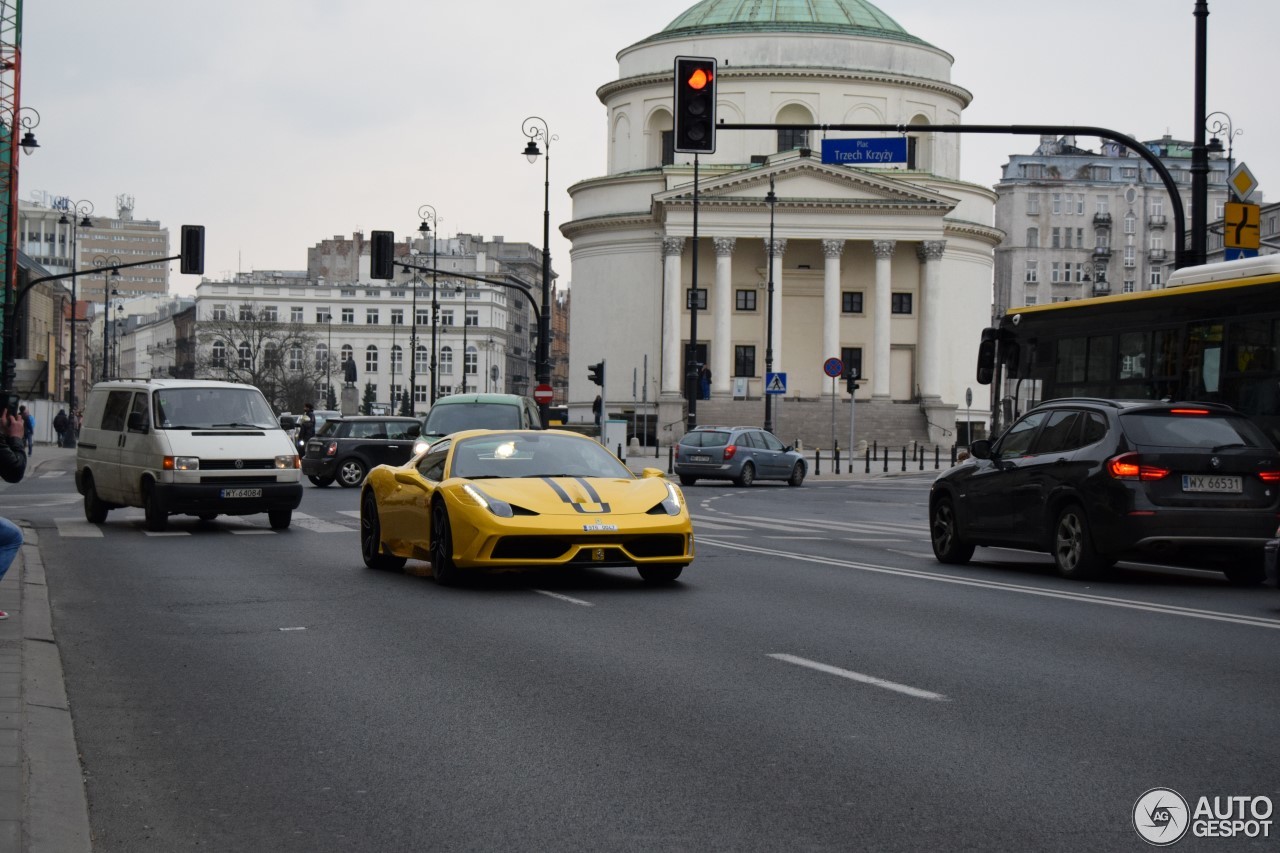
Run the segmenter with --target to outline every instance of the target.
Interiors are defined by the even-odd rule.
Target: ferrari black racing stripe
[[[550,477],[540,478],[553,489],[562,501],[570,505],[578,512],[584,514],[605,514],[611,511],[608,504],[600,501],[598,494],[590,484],[581,478],[573,478],[583,486],[591,498],[600,508],[599,510],[586,510],[582,504],[575,503],[565,490]]]

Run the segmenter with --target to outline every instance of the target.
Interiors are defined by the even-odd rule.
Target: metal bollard
[[[878,440],[874,440],[872,445],[873,451],[873,456],[879,457]]]
[[[617,458],[622,461],[625,461],[622,451],[622,445],[620,442],[617,446]]]
[[[951,458],[950,460],[953,467],[957,464],[957,460],[958,454],[957,445],[953,444],[951,447]]]
[[[940,448],[937,446],[935,446],[935,470],[940,469]]]
[[[833,450],[833,474],[837,475],[841,473],[841,459],[838,443]]]
[[[674,445],[669,445],[668,462],[668,468],[667,473],[671,475],[674,471],[673,463],[674,453]]]
[[[887,472],[889,463],[889,449],[887,445],[884,452],[883,463],[883,472]]]
[[[919,455],[919,470],[923,471],[925,466],[925,452],[923,447],[921,445]]]
[[[815,448],[814,476],[820,476],[821,458],[821,452],[820,448]]]
[[[906,446],[903,446],[902,453],[902,471],[905,472],[906,470]]]
[[[864,473],[870,473],[871,455],[871,448],[867,447],[865,455],[865,466]]]

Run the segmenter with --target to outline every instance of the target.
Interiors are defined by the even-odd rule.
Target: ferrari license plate
[[[1184,492],[1201,492],[1238,493],[1242,492],[1242,480],[1240,476],[1209,475],[1182,475],[1182,488]]]
[[[220,495],[223,498],[260,498],[262,494],[261,488],[226,488],[221,490]]]

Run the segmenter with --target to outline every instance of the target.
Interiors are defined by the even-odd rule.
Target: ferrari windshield
[[[453,451],[452,476],[472,479],[534,477],[577,477],[632,478],[632,472],[594,439],[572,435],[560,435],[543,432],[502,432],[467,438],[456,443]]]
[[[190,388],[167,388],[153,392],[153,402],[156,426],[162,429],[196,429],[227,428],[280,429],[279,422],[260,391],[255,387],[194,387]]]

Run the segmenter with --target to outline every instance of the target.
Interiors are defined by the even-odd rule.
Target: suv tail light
[[[1261,480],[1266,483],[1280,483],[1280,471],[1261,471],[1257,473]]]
[[[338,448],[338,441],[330,441],[325,448],[324,452],[326,456],[335,456]]]
[[[736,453],[737,445],[731,444],[725,447],[723,454],[723,460],[727,462],[734,458]]]
[[[1141,464],[1140,455],[1134,451],[1110,458],[1106,464],[1107,471],[1114,479],[1151,481],[1162,479],[1170,473],[1168,469]]]

